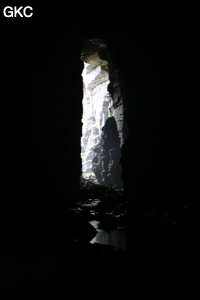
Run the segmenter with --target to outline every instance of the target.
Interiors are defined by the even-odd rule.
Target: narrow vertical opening
[[[109,51],[105,40],[95,39],[82,39],[81,58],[84,64],[82,73],[83,91],[82,108],[83,106],[82,123],[81,152],[82,168],[82,180],[90,181],[94,183],[116,189],[123,189],[123,184],[121,176],[122,172],[120,163],[121,153],[121,149],[124,139],[124,110],[123,99],[121,94],[120,81],[118,71],[116,67],[113,63],[112,56]]]
[[[92,38],[94,39],[85,39],[81,41],[81,60],[83,61],[82,80],[83,87],[82,110],[82,125],[81,148],[82,173],[80,185],[80,189],[81,201],[77,204],[83,211],[87,211],[90,224],[97,230],[97,234],[90,240],[91,244],[95,243],[101,245],[109,246],[119,249],[126,250],[127,201],[124,196],[122,176],[122,170],[120,162],[121,158],[121,149],[125,139],[127,129],[125,115],[125,98],[122,92],[123,81],[113,52],[110,51],[105,40]]]

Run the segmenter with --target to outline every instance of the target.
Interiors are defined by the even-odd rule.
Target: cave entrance
[[[123,100],[121,96],[119,82],[116,71],[112,63],[105,40],[92,39],[82,40],[81,58],[84,63],[84,67],[82,72],[83,92],[82,106],[83,110],[82,119],[81,156],[82,164],[82,179],[87,180],[102,185],[114,188],[122,188],[121,167],[120,163],[121,151],[121,147],[123,143],[123,126],[124,122],[123,105]]]

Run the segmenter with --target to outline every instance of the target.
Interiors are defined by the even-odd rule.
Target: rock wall
[[[124,189],[130,199],[130,203],[141,202],[157,209],[171,209],[177,213],[185,205],[193,206],[199,194],[197,190],[196,180],[198,176],[197,147],[197,126],[198,96],[196,78],[194,71],[197,60],[197,54],[195,22],[192,21],[192,14],[184,8],[183,9],[188,17],[185,26],[178,27],[177,18],[182,25],[185,23],[182,12],[174,7],[174,15],[170,9],[169,14],[173,18],[169,19],[163,5],[150,14],[150,10],[141,10],[139,15],[135,14],[133,20],[129,20],[131,28],[139,28],[130,35],[125,32],[116,36],[108,37],[107,41],[108,49],[114,52],[118,63],[118,68],[123,74],[128,105],[128,114],[127,119],[128,129],[128,135],[122,147],[122,155],[121,159],[123,174]],[[187,28],[191,29],[189,38]],[[163,16],[162,20],[158,18],[159,14]],[[154,21],[154,17],[159,26]]]
[[[81,141],[82,147],[82,171],[87,174],[92,172],[92,166],[93,150],[95,145],[99,142],[101,130],[104,125],[106,120],[108,116],[108,107],[110,98],[107,90],[108,82],[108,72],[99,65],[96,66],[92,69],[88,68],[92,65],[88,64],[84,69],[82,74],[84,87],[83,92],[83,98],[82,102],[83,106],[83,112],[82,121],[83,125],[82,130],[82,137]]]
[[[101,137],[99,142],[94,148],[95,155],[92,161],[92,168],[95,175],[99,183],[106,186],[118,189],[123,187],[123,184],[121,176],[121,167],[119,163],[121,156],[120,138],[116,122],[114,116],[113,117],[109,117],[106,121],[105,125],[103,126],[102,131]]]
[[[17,32],[13,35],[14,30],[12,22],[10,30],[3,32],[4,43],[2,54],[5,59],[2,61],[3,83],[1,90],[2,95],[1,108],[2,115],[1,120],[2,124],[1,129],[2,138],[1,157],[1,196],[3,207],[1,216],[8,229],[16,226],[16,230],[27,231],[32,227],[39,227],[41,232],[47,229],[59,227],[64,222],[66,209],[76,200],[78,191],[81,172],[80,144],[82,107],[81,103],[83,94],[81,73],[84,65],[80,59],[80,41],[76,38],[68,37],[67,42],[62,36],[61,32],[55,32],[49,23],[48,29],[44,26],[32,27],[30,22],[25,28],[16,24]],[[5,24],[4,30],[7,28]]]
[[[95,174],[96,178],[98,182],[105,185],[122,187],[120,160],[120,148],[124,141],[126,124],[125,126],[124,100],[121,93],[120,80],[119,72],[116,65],[111,55],[107,49],[106,42],[102,40],[94,39],[84,41],[81,57],[85,64],[85,67],[82,74],[83,78],[84,93],[83,102],[83,114],[82,121],[83,123],[81,144],[82,142],[82,167],[84,176]],[[105,151],[104,143],[106,132],[110,125],[104,127],[107,121],[111,124],[109,120],[107,120],[111,117],[115,119],[116,128],[111,125],[114,131],[117,129],[118,134],[114,133],[115,138],[120,141],[119,145],[119,149],[112,146],[112,141],[109,147]]]
[[[127,121],[127,102],[124,88],[123,75],[117,64],[115,53],[111,51],[110,52],[108,48],[109,57],[108,62],[109,60],[109,83],[108,90],[112,98],[113,102],[113,115],[115,119],[120,139],[120,146],[122,146],[124,142],[128,132]]]

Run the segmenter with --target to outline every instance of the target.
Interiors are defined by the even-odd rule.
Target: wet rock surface
[[[104,186],[96,185],[91,182],[86,182],[86,187],[90,185],[90,189],[83,189],[79,191],[84,197],[88,197],[88,199],[76,203],[74,210],[78,211],[79,210],[81,214],[87,216],[88,220],[96,220],[100,221],[100,228],[107,230],[107,229],[116,228],[119,226],[123,226],[125,227],[128,225],[127,220],[127,214],[128,202],[125,197],[122,190],[116,190]]]
[[[113,220],[108,222],[117,226],[115,219],[120,212],[124,213],[126,209],[119,208],[123,201],[122,191],[114,191],[110,189],[92,184],[88,182],[90,189],[84,188],[79,190],[79,199],[77,199],[77,203],[66,211],[66,220],[62,228],[50,228],[43,232],[36,228],[31,231],[29,225],[29,229],[21,231],[16,226],[16,231],[11,233],[8,229],[3,236],[3,242],[1,261],[1,267],[2,299],[35,299],[38,295],[52,299],[73,299],[78,296],[84,298],[90,294],[97,293],[99,297],[111,297],[117,285],[121,285],[122,288],[120,293],[125,289],[126,277],[126,258],[125,251],[116,248],[110,245],[104,245],[96,243],[91,244],[90,241],[97,233],[97,229],[88,222],[93,219],[103,220],[106,219],[107,214],[111,214]],[[103,228],[107,228],[104,223]]]
[[[1,292],[7,295],[1,299],[35,299],[39,294],[45,298],[52,299],[73,299],[77,297],[85,298],[91,295],[98,299],[131,299],[136,295],[141,295],[147,297],[151,294],[162,296],[164,292],[171,297],[177,296],[181,292],[185,292],[191,284],[195,293],[198,289],[198,280],[199,258],[197,246],[199,241],[199,222],[190,206],[180,207],[179,211],[160,210],[152,209],[146,204],[134,200],[134,213],[129,221],[127,212],[130,199],[126,198],[122,190],[117,191],[85,181],[85,183],[79,191],[79,196],[75,205],[68,209],[65,226],[59,229],[50,229],[43,233],[39,230],[23,232],[17,231],[11,235],[8,230],[3,238],[1,262]],[[97,220],[98,226],[108,232],[122,225],[127,231],[129,237],[127,251],[108,245],[97,243],[90,244],[90,240],[96,235],[97,229],[90,224],[91,220]],[[131,226],[135,228],[129,236]],[[131,258],[128,256],[131,251]]]

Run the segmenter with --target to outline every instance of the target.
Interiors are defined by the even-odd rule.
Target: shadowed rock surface
[[[122,188],[123,185],[121,177],[121,170],[120,161],[121,153],[119,133],[118,132],[116,122],[114,117],[109,117],[106,122],[102,129],[102,134],[101,134],[99,143],[94,147],[94,153],[95,151],[94,157],[92,161],[92,169],[99,183],[99,184],[114,188]]]

